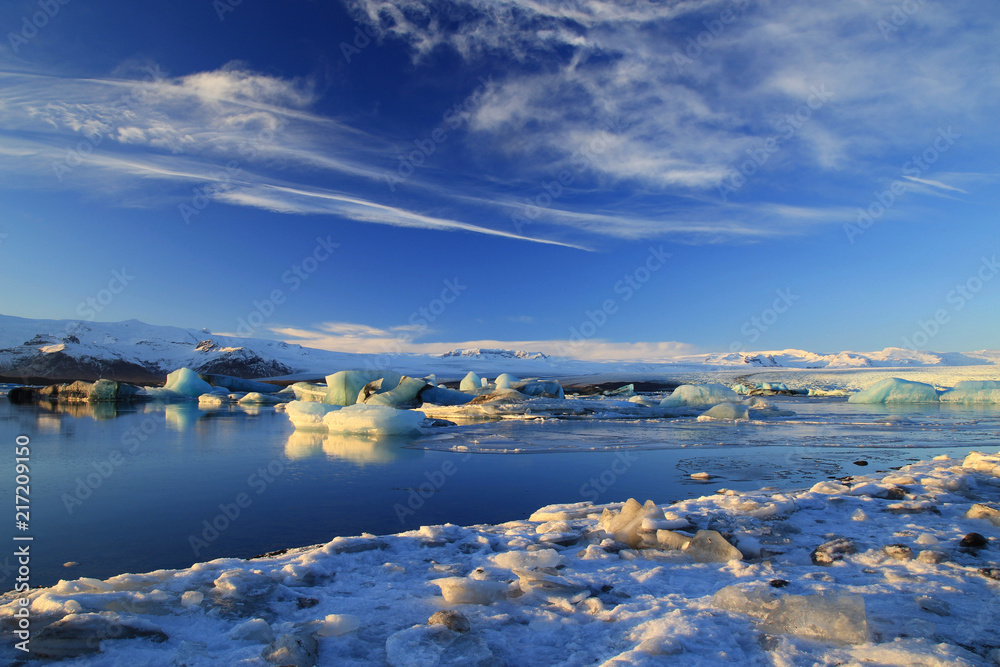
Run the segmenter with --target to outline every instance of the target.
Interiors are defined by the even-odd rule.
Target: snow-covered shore
[[[391,665],[775,664],[989,665],[1000,663],[1000,561],[999,554],[1000,453],[956,459],[938,458],[891,471],[820,483],[810,489],[718,493],[645,510],[632,523],[615,516],[622,506],[583,503],[545,507],[527,519],[494,526],[433,526],[391,536],[364,535],[251,560],[219,559],[183,570],[121,575],[104,581],[82,579],[2,598],[0,620],[9,638],[23,609],[30,609],[31,648],[38,654],[75,656],[74,665],[266,665],[270,664]],[[744,553],[741,560],[706,563],[695,547],[677,550],[697,531],[716,531]],[[7,643],[1,657],[11,662],[25,655]]]

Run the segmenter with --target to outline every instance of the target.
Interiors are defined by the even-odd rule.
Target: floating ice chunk
[[[965,403],[983,403],[1000,404],[1000,381],[960,381],[953,388],[940,395],[941,402]]]
[[[482,387],[482,379],[474,372],[470,371],[462,380],[459,387],[460,391],[465,392],[475,392]]]
[[[810,492],[828,495],[844,494],[848,494],[851,489],[845,485],[829,481],[822,481],[815,484],[810,490]]]
[[[843,644],[859,644],[867,642],[869,638],[864,600],[860,595],[790,595],[781,598],[778,606],[766,615],[762,628],[765,632],[790,634],[815,640]]]
[[[285,412],[296,429],[326,429],[324,418],[328,413],[342,409],[339,406],[309,401],[294,401],[287,404]]]
[[[265,661],[275,665],[298,667],[310,667],[318,663],[318,644],[315,638],[310,634],[295,634],[287,633],[279,636],[262,651],[261,656]]]
[[[400,374],[393,371],[371,370],[348,370],[338,372],[326,377],[327,391],[324,402],[329,404],[345,406],[355,404],[360,392],[368,383],[383,378],[382,389],[387,391],[397,386],[401,378]]]
[[[385,406],[364,404],[347,406],[339,410],[327,413],[323,418],[324,425],[333,433],[348,433],[378,435],[401,435],[419,432],[419,427],[425,416],[422,412],[411,410],[402,410]]]
[[[528,521],[535,522],[566,521],[586,518],[590,513],[595,512],[592,502],[588,501],[578,502],[579,503],[549,505],[541,508],[536,511],[529,517]]]
[[[519,384],[515,389],[528,396],[542,396],[561,399],[565,397],[564,392],[561,386],[558,382],[550,380],[533,380]]]
[[[678,387],[668,396],[661,401],[660,405],[664,407],[673,407],[691,405],[710,405],[725,402],[735,402],[739,400],[739,396],[733,391],[724,385],[716,383],[710,383],[703,385],[682,385]]]
[[[686,546],[683,551],[699,562],[727,562],[733,560],[741,560],[743,556],[739,549],[730,544],[721,534],[713,530],[699,530]]]
[[[504,583],[471,579],[466,577],[447,577],[429,582],[440,587],[443,598],[450,604],[472,604],[487,605],[505,598],[508,590],[508,585]]]
[[[389,390],[372,394],[366,398],[359,396],[358,403],[363,402],[368,405],[380,405],[396,407],[415,407],[418,403],[417,396],[424,388],[430,386],[424,380],[403,376],[395,387]]]
[[[201,373],[199,377],[218,389],[224,389],[228,392],[248,392],[271,393],[279,392],[282,388],[277,385],[225,375],[213,374],[205,374]]]
[[[434,624],[426,626],[418,625],[395,633],[389,636],[385,643],[386,663],[391,667],[419,667],[442,666],[485,667],[501,663],[497,661],[484,638],[473,633],[456,632],[443,625]]]
[[[963,461],[962,468],[970,469],[989,474],[995,477],[1000,477],[1000,454],[987,454],[980,452],[970,452]]]
[[[290,390],[294,393],[295,399],[300,401],[323,402],[329,389],[324,385],[302,382],[297,382],[290,386]]]
[[[186,607],[199,606],[204,599],[204,594],[199,591],[190,590],[183,593],[181,597],[181,605]]]
[[[657,545],[660,549],[671,550],[685,550],[691,542],[692,538],[686,535],[670,530],[661,529],[656,531]]]
[[[761,629],[769,633],[791,634],[815,640],[843,644],[859,644],[868,641],[868,632],[864,599],[858,595],[788,595],[779,597],[770,592],[754,590],[744,592],[736,586],[728,586],[718,591],[713,597],[713,604],[721,609],[749,615],[762,620]]]
[[[878,382],[864,390],[850,396],[847,402],[864,404],[881,403],[939,403],[938,391],[931,385],[897,378],[888,378]]]
[[[532,595],[548,602],[566,601],[572,604],[582,601],[591,595],[590,589],[570,582],[560,577],[547,575],[532,571],[515,569],[514,573],[519,577],[519,587],[526,594]]]
[[[808,391],[808,395],[812,397],[834,397],[849,396],[850,392],[843,389],[834,389],[810,388]]]
[[[287,401],[286,397],[275,394],[265,394],[258,392],[250,392],[238,400],[239,405],[273,405]]]
[[[253,618],[237,625],[230,630],[228,634],[229,638],[236,640],[252,641],[257,643],[270,644],[275,638],[272,628],[264,619],[258,618]]]
[[[193,371],[187,368],[180,368],[168,374],[165,383],[164,389],[181,396],[196,397],[206,393],[212,393],[213,387],[207,382],[203,380]]]
[[[973,519],[982,519],[990,522],[995,526],[1000,527],[1000,507],[994,505],[982,503],[977,503],[972,505],[970,509],[966,512],[965,517]]]
[[[565,559],[554,549],[544,549],[536,551],[508,551],[491,556],[491,560],[498,566],[507,569],[529,570],[535,568],[553,568],[565,563]]]
[[[639,532],[644,520],[649,519],[665,519],[663,512],[653,500],[647,500],[644,505],[640,505],[634,498],[630,498],[618,513],[605,509],[600,518],[598,525],[617,540],[626,544],[633,548],[641,548],[643,544],[643,538]]]
[[[703,421],[720,420],[745,421],[749,420],[749,412],[747,406],[735,403],[727,403],[729,402],[716,405],[697,417],[697,421]]]
[[[52,592],[61,595],[68,595],[82,593],[110,592],[115,590],[113,585],[105,581],[86,577],[71,581],[63,580],[59,580],[56,585],[52,587]]]
[[[220,406],[233,403],[233,401],[226,395],[221,395],[214,393],[206,393],[208,394],[203,394],[198,397],[198,403],[200,407],[220,407]]]
[[[334,636],[341,636],[356,631],[360,626],[360,618],[356,616],[348,614],[330,614],[325,617],[321,625],[317,631],[318,635],[323,637]]]
[[[507,373],[503,373],[496,378],[495,383],[496,389],[513,389],[512,385],[520,381],[517,377]]]
[[[231,569],[222,573],[214,582],[215,587],[223,594],[230,597],[244,598],[251,597],[262,597],[273,591],[277,585],[276,581],[259,571],[255,571],[239,569]]]
[[[420,401],[434,405],[441,406],[450,406],[463,405],[469,402],[475,397],[474,395],[441,387],[428,387],[419,393],[418,397]]]

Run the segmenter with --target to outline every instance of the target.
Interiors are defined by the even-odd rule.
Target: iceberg
[[[495,389],[513,389],[513,384],[520,381],[518,378],[508,373],[503,373],[496,378],[495,383]]]
[[[181,368],[168,374],[163,389],[177,395],[196,398],[203,394],[209,393],[213,393],[213,386],[199,377],[197,373],[187,368]]]
[[[425,418],[424,413],[413,410],[402,410],[387,406],[358,404],[344,407],[342,409],[329,412],[323,417],[323,423],[331,432],[379,435],[407,434],[418,433],[420,424]]]
[[[736,402],[740,399],[736,393],[724,385],[716,383],[710,383],[703,385],[682,385],[678,387],[668,396],[661,401],[661,407],[671,407],[697,405],[710,405],[725,402]]]
[[[474,372],[470,371],[462,380],[459,387],[460,391],[465,392],[474,392],[478,390],[482,387],[482,382],[480,377]]]
[[[1000,381],[960,381],[953,388],[940,395],[940,401],[954,403],[977,403],[1000,404]]]
[[[441,406],[453,406],[468,404],[475,396],[464,392],[440,387],[431,387],[429,386],[420,392],[418,398],[423,403]]]
[[[549,380],[532,380],[517,384],[515,389],[528,396],[541,396],[551,398],[565,398],[564,392],[561,386],[557,381]]]
[[[327,392],[323,402],[334,405],[347,406],[356,404],[359,395],[366,384],[379,379],[383,380],[381,388],[387,391],[398,385],[401,378],[400,374],[394,371],[378,370],[345,370],[326,376]]]
[[[895,378],[888,378],[878,382],[864,390],[850,396],[848,400],[849,403],[871,404],[888,403],[936,403],[940,400],[936,389],[931,385],[923,383]]]
[[[215,387],[224,387],[230,391],[241,392],[275,393],[281,390],[282,387],[272,384],[230,376],[217,374],[199,374],[200,378]]]
[[[325,429],[324,418],[329,412],[342,409],[342,407],[309,401],[294,401],[287,404],[285,413],[296,429]]]
[[[721,403],[711,408],[696,418],[698,421],[721,420],[749,420],[749,411],[746,405],[734,403]]]
[[[301,401],[324,402],[328,389],[325,385],[302,382],[297,382],[290,386],[290,388],[294,395],[296,400]]]
[[[285,402],[287,398],[270,393],[250,392],[238,400],[239,405],[273,405]]]
[[[426,387],[431,386],[426,381],[406,376],[402,376],[395,387],[387,391],[377,391],[368,397],[358,396],[358,402],[362,402],[368,405],[379,405],[395,407],[415,407],[418,403],[417,395]]]

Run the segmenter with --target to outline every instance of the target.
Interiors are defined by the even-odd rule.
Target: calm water
[[[609,502],[633,496],[662,502],[709,493],[720,487],[805,486],[819,479],[878,470],[943,453],[955,455],[998,446],[999,409],[855,406],[841,399],[778,399],[781,406],[797,411],[793,419],[756,424],[713,424],[686,420],[506,421],[446,428],[416,442],[295,433],[285,415],[272,409],[200,411],[196,404],[79,407],[71,409],[13,405],[0,398],[0,437],[8,453],[0,463],[0,495],[11,500],[14,493],[13,448],[18,435],[31,438],[31,523],[27,534],[15,530],[12,502],[6,533],[33,535],[32,586],[45,586],[61,578],[94,577],[178,567],[226,556],[247,557],[282,548],[326,542],[337,535],[386,534],[437,523],[495,523],[524,517],[545,504],[582,501]],[[0,589],[12,588],[8,557],[0,556]],[[694,481],[688,475],[699,470],[712,474],[710,481]],[[862,457],[872,464],[863,468],[852,463]]]

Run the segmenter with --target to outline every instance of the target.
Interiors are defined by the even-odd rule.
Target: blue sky
[[[992,2],[676,2],[569,0],[352,0],[343,2],[187,1],[130,3],[6,1],[0,14],[0,272],[4,314],[41,318],[130,319],[289,340],[318,347],[369,352],[500,345],[596,358],[658,359],[685,352],[800,348],[823,352],[904,346],[941,351],[997,348],[1000,305],[998,270],[1000,16]]]

